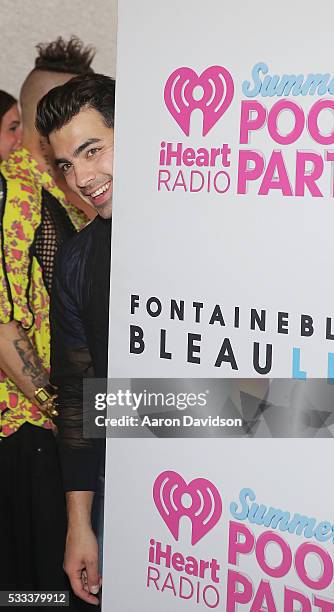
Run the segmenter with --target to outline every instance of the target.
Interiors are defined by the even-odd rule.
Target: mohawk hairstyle
[[[70,41],[65,41],[61,36],[51,43],[41,43],[37,45],[38,55],[35,61],[35,70],[39,70],[62,73],[69,73],[78,75],[95,73],[91,66],[91,64],[94,58],[96,51],[93,46],[84,46],[83,42],[76,36],[71,36]]]
[[[114,127],[115,89],[115,80],[107,76],[99,74],[92,74],[75,77],[63,85],[54,88],[45,95],[38,103],[35,123],[37,131],[43,136],[48,138],[50,133],[59,130],[71,121],[81,110],[88,109],[93,109],[100,113],[106,126],[110,128]]]

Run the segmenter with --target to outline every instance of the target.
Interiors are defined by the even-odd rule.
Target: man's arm
[[[48,384],[49,380],[49,376],[44,367],[34,347],[19,321],[12,318],[9,313],[5,314],[9,306],[8,285],[8,278],[6,278],[6,270],[5,261],[2,260],[0,266],[0,290],[1,294],[0,307],[0,314],[5,316],[8,322],[0,322],[0,367],[7,376],[11,379],[27,398],[33,400],[35,391],[39,388]],[[0,216],[2,225],[5,205],[5,194],[6,190],[4,177],[0,173]],[[26,258],[30,256],[27,249],[20,252],[20,261],[23,267],[26,265]],[[18,204],[11,201],[9,205],[11,209]],[[1,240],[3,249],[3,229],[1,226]],[[11,247],[16,248],[17,244],[13,241]],[[15,274],[18,279],[20,275],[16,269]],[[19,306],[24,306],[24,297]],[[17,284],[20,285],[19,279]]]
[[[8,323],[0,324],[0,367],[24,394],[28,398],[33,400],[35,391],[39,388],[45,386],[49,381],[49,377],[42,364],[37,352],[20,323],[13,320]]]
[[[51,380],[58,388],[59,417],[56,421],[58,428],[58,444],[63,474],[63,479],[66,495],[68,518],[68,528],[64,561],[64,568],[70,580],[74,593],[89,603],[98,604],[99,600],[95,596],[101,587],[101,579],[98,572],[98,550],[97,541],[91,525],[91,508],[97,481],[99,458],[99,448],[95,441],[83,437],[83,379],[94,376],[91,356],[79,306],[81,296],[77,295],[81,285],[75,282],[79,273],[80,263],[77,259],[76,252],[68,254],[66,246],[58,255],[54,274],[50,316],[51,328]]]

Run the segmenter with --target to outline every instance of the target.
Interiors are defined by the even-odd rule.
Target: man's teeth
[[[91,194],[91,197],[96,197],[100,195],[106,191],[107,191],[110,185],[110,182],[108,182],[108,183],[104,185],[97,190]]]

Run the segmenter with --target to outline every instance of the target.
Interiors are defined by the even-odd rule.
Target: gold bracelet
[[[56,404],[57,395],[56,392],[56,388],[51,385],[52,384],[47,384],[46,386],[38,388],[34,393],[34,397],[39,406],[41,411],[45,413],[49,418],[55,417],[59,415]]]

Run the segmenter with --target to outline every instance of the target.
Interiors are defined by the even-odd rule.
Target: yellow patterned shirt
[[[71,228],[79,230],[87,223],[87,218],[81,211],[67,201],[63,193],[55,184],[49,173],[40,170],[37,163],[26,149],[12,153],[7,161],[2,163],[0,168],[3,179],[3,194],[1,210],[0,296],[0,323],[6,323],[12,320],[20,322],[34,345],[45,369],[50,370],[50,360],[49,294],[44,270],[35,248],[37,232],[42,225],[43,207],[43,199],[47,195],[55,199],[56,207],[61,207],[60,211]],[[53,423],[41,413],[37,406],[27,399],[11,380],[0,369],[0,437],[11,435],[25,422],[51,429]]]

